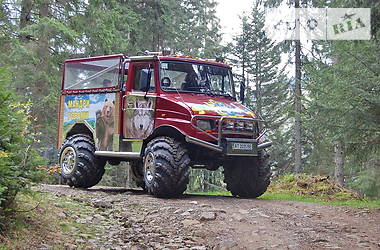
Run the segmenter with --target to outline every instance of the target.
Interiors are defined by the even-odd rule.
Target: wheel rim
[[[61,159],[60,164],[62,169],[62,173],[66,175],[68,175],[72,173],[73,172],[76,165],[76,151],[71,147],[66,147],[63,151],[61,155]]]
[[[155,168],[155,161],[154,156],[152,152],[149,152],[146,157],[145,160],[144,165],[145,177],[148,182],[152,182],[153,178],[154,178]]]

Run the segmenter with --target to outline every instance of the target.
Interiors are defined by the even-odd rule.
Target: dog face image
[[[133,112],[133,116],[130,119],[130,129],[129,134],[134,138],[145,138],[152,132],[153,128],[154,119],[153,118],[153,102],[151,99],[147,100],[141,99],[136,99],[135,104],[135,108]]]

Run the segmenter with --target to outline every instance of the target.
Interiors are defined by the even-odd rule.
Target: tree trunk
[[[32,4],[32,0],[22,0],[21,5],[21,10],[20,17],[19,28],[22,29],[31,24],[31,18]],[[20,34],[20,40],[23,42],[27,42],[29,39],[30,41],[30,36],[26,34],[22,34],[21,36]]]
[[[241,102],[244,106],[244,99],[246,95],[245,94],[246,90],[247,92],[248,87],[245,82],[245,59],[244,54],[243,55],[242,60],[242,81],[244,88],[243,92],[244,91],[243,95],[244,97],[242,101],[241,99]],[[243,51],[243,53],[246,53],[245,52],[245,47]],[[240,98],[242,97],[241,95]]]
[[[343,172],[345,159],[344,156],[344,149],[342,141],[336,141],[334,147],[335,157],[335,174],[334,172],[335,181],[339,184],[343,186],[344,184],[344,174]]]
[[[256,69],[255,67],[256,73],[256,97],[257,115],[259,117],[261,117],[262,113],[262,105],[261,88],[261,82],[259,77],[259,73],[258,60],[259,60],[257,55],[257,53],[255,57],[256,59]]]
[[[299,38],[299,22],[295,32],[298,32],[295,42],[295,77],[294,100],[295,115],[294,138],[294,151],[295,149],[294,155],[295,159],[294,172],[296,173],[300,173],[303,167],[302,164],[302,134],[301,117],[300,117],[302,109],[301,100],[302,93],[301,90],[301,60],[300,56],[301,48],[300,40],[296,40]],[[295,8],[299,8],[299,0],[295,0]]]

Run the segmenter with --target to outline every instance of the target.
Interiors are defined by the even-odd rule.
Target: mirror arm
[[[150,66],[152,66],[150,63],[148,70],[148,74],[147,78],[148,82],[147,81],[146,89],[144,97],[144,99],[147,99],[147,95],[150,88],[151,80],[151,73],[152,73],[151,71],[152,67]]]

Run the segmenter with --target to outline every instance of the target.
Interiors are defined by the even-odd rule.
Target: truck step
[[[95,155],[97,156],[104,157],[111,157],[127,159],[137,159],[141,158],[140,153],[141,152],[126,152],[108,151],[95,151]]]

